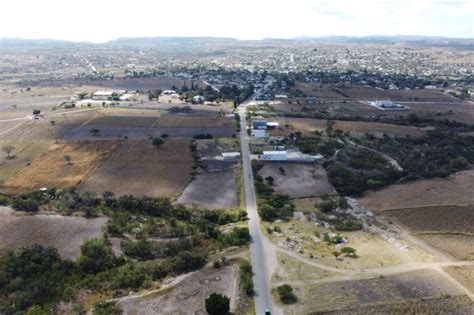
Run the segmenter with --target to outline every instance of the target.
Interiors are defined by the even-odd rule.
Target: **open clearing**
[[[309,96],[314,96],[322,100],[383,100],[402,101],[445,102],[459,102],[459,100],[438,90],[428,89],[406,90],[383,90],[367,86],[357,85],[346,85],[342,86],[305,83],[297,83],[294,88],[299,90]]]
[[[392,302],[343,309],[339,309],[334,311],[310,312],[313,315],[317,314],[322,315],[356,315],[379,314],[389,315],[412,314],[410,315],[419,314],[427,315],[436,314],[445,314],[472,315],[472,309],[474,306],[471,300],[466,296],[441,296],[443,297],[426,298]]]
[[[445,271],[453,277],[465,287],[472,293],[474,293],[474,266],[453,266],[449,267],[446,267],[442,269]]]
[[[191,314],[202,315],[207,314],[205,307],[205,299],[212,293],[218,293],[223,294],[231,298],[231,308],[234,306],[238,297],[238,287],[237,282],[238,270],[238,266],[234,264],[219,269],[211,268],[207,268],[193,273],[172,288],[163,292],[140,298],[122,298],[120,304],[126,315],[149,314],[166,314],[172,315]]]
[[[304,314],[314,312],[328,311],[342,309],[352,307],[361,307],[369,305],[402,302],[406,300],[448,296],[446,295],[455,296],[463,295],[462,291],[440,276],[437,272],[429,270],[420,270],[422,271],[409,272],[391,276],[368,279],[339,281],[325,283],[313,284],[305,286],[296,286],[296,294],[300,300],[297,304],[284,307],[287,314]],[[464,306],[469,308],[472,304],[468,304]]]
[[[32,161],[32,163],[20,171],[13,177],[6,180],[4,184],[5,188],[13,190],[23,190],[35,189],[43,187],[53,187],[64,188],[77,186],[86,178],[99,162],[102,159],[116,146],[117,142],[111,141],[79,141],[77,142],[64,142],[51,145],[48,151],[40,155]],[[65,156],[70,156],[71,160],[70,163],[66,162]]]
[[[474,235],[454,234],[445,234],[430,233],[428,234],[417,234],[418,237],[432,246],[438,249],[447,253],[453,257],[458,260],[474,260]]]
[[[212,209],[217,209],[234,208],[238,206],[237,185],[236,183],[235,166],[234,162],[221,162],[219,163],[213,162],[212,165],[207,165],[208,170],[204,170],[198,173],[194,179],[187,186],[177,201],[180,203],[189,205],[194,203],[202,207]]]
[[[277,192],[281,194],[285,194],[293,198],[300,198],[318,196],[325,194],[331,194],[336,192],[329,182],[324,168],[320,166],[315,166],[312,164],[290,163],[275,163],[271,162],[265,164],[265,166],[257,173],[264,178],[271,176],[274,180],[272,188]],[[285,172],[283,175],[280,171],[280,168],[283,168]]]
[[[367,134],[371,134],[378,137],[382,137],[384,133],[391,136],[398,136],[403,137],[405,136],[420,137],[424,135],[425,131],[431,128],[422,128],[411,126],[402,126],[384,123],[355,121],[334,121],[335,123],[333,127],[335,130],[339,129],[344,132],[348,132],[354,136],[358,136]],[[294,118],[280,117],[276,119],[280,124],[282,130],[271,131],[272,135],[287,135],[298,131],[307,134],[317,131],[325,131],[327,124],[327,120],[303,118]]]
[[[391,209],[412,208],[435,205],[470,205],[474,204],[474,195],[472,189],[474,185],[474,169],[459,172],[445,179],[437,179],[423,180],[402,184],[393,185],[383,189],[365,194],[359,201],[362,205],[376,212],[380,212],[384,210]]]
[[[98,238],[102,238],[102,228],[107,219],[102,217],[100,218],[88,219],[81,217],[70,217],[46,214],[27,215],[23,213],[19,213],[5,207],[0,207],[0,255],[3,255],[9,251],[19,247],[37,244],[44,246],[50,246],[58,249],[59,253],[64,257],[72,259],[77,258],[80,254],[80,247],[85,239]]]
[[[193,162],[188,139],[167,139],[163,145],[158,148],[154,147],[149,140],[125,140],[120,142],[107,158],[102,161],[87,180],[80,186],[80,190],[101,193],[105,191],[110,191],[118,195],[132,194],[138,196],[163,197],[171,197],[181,190],[188,180],[191,172]]]
[[[474,235],[474,205],[472,206],[433,206],[405,209],[384,211],[384,215],[394,218],[410,229],[416,232],[451,232],[470,233]]]

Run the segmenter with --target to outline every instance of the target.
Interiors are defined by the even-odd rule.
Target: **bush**
[[[156,147],[158,147],[162,145],[163,143],[164,145],[164,140],[160,138],[154,138],[152,141],[152,145]]]
[[[223,315],[228,314],[230,307],[230,299],[226,296],[221,294],[213,293],[205,300],[205,306],[207,311],[209,315]]]
[[[244,291],[247,296],[253,296],[254,292],[253,278],[252,280],[253,273],[251,265],[248,261],[245,261],[240,264],[240,285],[241,287]]]
[[[332,200],[324,200],[320,202],[318,206],[319,206],[319,209],[323,212],[329,212],[335,209],[336,207],[336,203]]]
[[[63,260],[59,255],[56,249],[50,248],[45,248],[39,245],[32,245],[32,246],[21,248],[11,252],[0,260],[0,313],[5,314],[24,314],[24,311],[31,309],[37,309],[50,306],[68,297],[65,294],[69,285],[71,285],[77,271],[73,263]]]
[[[211,134],[198,134],[193,137],[193,138],[197,140],[208,139],[212,139],[215,137]]]
[[[238,227],[234,227],[232,231],[231,232],[227,234],[221,235],[220,239],[221,243],[227,246],[241,246],[247,244],[250,240],[250,238],[249,229],[245,227],[243,228]]]
[[[105,243],[104,241],[97,239],[92,239],[84,242],[84,243],[81,247],[81,255],[78,261],[79,265],[84,272],[93,274],[107,270],[115,266],[116,264],[116,259],[111,250]]]
[[[151,283],[151,277],[146,273],[144,269],[139,268],[134,264],[127,264],[120,267],[117,272],[113,279],[113,283],[114,287],[122,289],[136,289],[149,286]]]
[[[6,196],[4,195],[0,195],[0,206],[5,206],[9,204],[10,203],[10,199]]]
[[[123,314],[123,312],[119,305],[115,302],[102,302],[104,303],[99,303],[94,305],[94,308],[92,314],[95,315],[119,315]]]
[[[289,285],[287,284],[285,284],[278,287],[277,286],[277,291],[279,295],[279,297],[282,303],[287,304],[291,304],[296,302],[297,301],[297,297],[296,296],[293,292],[293,288]]]
[[[188,272],[196,270],[204,266],[206,259],[205,255],[196,254],[187,251],[183,251],[176,256],[172,258],[170,264],[173,271],[179,273]]]

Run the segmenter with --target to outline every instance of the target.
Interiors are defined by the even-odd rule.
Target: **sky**
[[[379,35],[420,35],[474,38],[474,0],[277,0],[88,0],[0,0],[0,37],[37,39],[42,38],[78,41],[104,42],[121,37],[193,36],[231,37],[241,39],[288,38],[303,36],[324,36],[335,35],[356,36]]]

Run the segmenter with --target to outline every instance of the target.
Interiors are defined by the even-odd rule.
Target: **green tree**
[[[158,147],[162,145],[163,143],[164,145],[164,140],[161,138],[154,138],[152,142],[153,146]]]
[[[356,250],[354,248],[350,247],[344,247],[341,249],[341,253],[346,254],[344,255],[355,257],[356,255]]]
[[[207,311],[209,315],[225,315],[229,313],[230,305],[230,299],[226,296],[221,294],[213,293],[205,300],[205,306]]]
[[[98,136],[99,132],[100,134],[100,129],[96,128],[92,128],[91,130],[90,128],[90,133],[94,136]]]
[[[34,114],[32,115],[39,115],[41,112],[42,111],[38,109],[34,109],[32,113]]]
[[[116,265],[116,260],[111,250],[105,243],[103,240],[95,239],[86,240],[81,247],[81,255],[78,262],[82,270],[87,273],[96,273],[110,269]]]

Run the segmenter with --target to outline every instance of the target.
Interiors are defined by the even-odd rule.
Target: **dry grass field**
[[[46,141],[10,141],[0,142],[0,146],[12,145],[15,148],[11,154],[12,158],[7,159],[7,155],[2,149],[0,152],[0,180],[2,182],[11,177],[31,163],[35,157],[47,151],[49,147],[53,144],[53,141],[44,140]]]
[[[472,293],[474,293],[474,266],[453,266],[449,267],[446,267],[442,269],[445,271],[453,277],[465,287]]]
[[[231,310],[234,308],[238,299],[238,266],[234,264],[218,269],[212,268],[208,268],[192,273],[174,287],[163,292],[154,294],[140,298],[122,298],[120,303],[125,315],[152,314],[186,315],[191,314],[203,315],[207,313],[205,309],[205,299],[212,293],[221,293],[231,298]]]
[[[93,191],[99,194],[105,191],[111,191],[118,195],[132,194],[138,196],[163,197],[171,197],[181,190],[189,179],[193,162],[189,145],[189,140],[183,139],[167,139],[163,145],[158,148],[154,147],[149,140],[125,140],[120,142],[107,158],[103,160],[90,176],[79,188],[83,191]]]
[[[423,234],[419,233],[417,236],[432,246],[450,255],[455,259],[460,260],[474,260],[474,235],[454,234],[438,233],[431,233]]]
[[[348,132],[354,136],[369,134],[374,135],[378,137],[382,137],[384,133],[391,136],[398,136],[403,137],[405,136],[420,137],[430,128],[422,128],[411,126],[402,126],[390,124],[373,122],[351,121],[335,121],[333,128]],[[286,135],[298,131],[307,134],[317,131],[325,131],[327,124],[327,120],[323,120],[303,118],[294,118],[280,117],[276,120],[280,123],[281,129],[272,131],[272,135]]]
[[[331,194],[335,193],[334,187],[329,183],[325,169],[320,166],[315,167],[314,165],[310,164],[271,162],[267,164],[257,173],[264,178],[271,176],[274,180],[272,188],[278,193],[287,195],[293,198],[301,198],[319,196],[325,194]],[[281,167],[286,171],[283,175],[280,171]]]
[[[335,85],[326,85],[306,83],[297,83],[293,89],[302,91],[304,93],[309,96],[314,96],[322,100],[353,100],[357,101],[362,100],[380,100],[384,99],[395,101],[408,101],[437,102],[460,102],[457,99],[449,95],[445,94],[440,90],[423,89],[419,90],[382,90],[372,87],[357,85],[348,85],[339,87]]]
[[[373,314],[396,315],[404,314],[415,315],[451,314],[464,315],[472,315],[473,302],[466,296],[444,296],[440,297],[413,299],[402,301],[389,302],[381,304],[375,304],[357,307],[357,306],[331,311],[311,312],[310,315],[362,315]]]
[[[351,308],[351,309],[386,306],[395,303],[404,303],[408,300],[410,301],[427,298],[450,296],[460,296],[464,293],[434,271],[426,270],[411,272],[389,276],[358,280],[349,280],[315,284],[303,286],[299,285],[294,287],[299,300],[296,305],[284,306],[285,314],[317,314],[321,312],[333,312],[338,313],[338,310]],[[472,303],[467,302],[467,304],[461,303],[465,310],[468,310]],[[390,307],[386,307],[389,314]]]
[[[414,208],[419,207],[437,205],[470,205],[474,204],[474,195],[472,191],[474,184],[474,169],[459,172],[445,179],[438,179],[422,180],[403,184],[393,185],[383,189],[365,194],[359,201],[364,206],[374,211],[379,212],[389,209]]]
[[[88,141],[79,141],[77,142],[61,142],[50,146],[47,152],[41,154],[34,159],[31,164],[21,170],[15,176],[8,179],[4,182],[4,187],[10,190],[22,191],[44,187],[58,187],[63,188],[76,186],[86,179],[90,173],[103,158],[115,147],[117,143],[113,141],[98,141],[94,142]],[[70,156],[71,160],[69,164],[65,159],[65,156]]]
[[[102,228],[107,220],[106,218],[87,219],[82,217],[69,217],[57,215],[38,214],[36,215],[25,215],[4,207],[0,207],[0,256],[11,250],[19,247],[37,244],[44,246],[50,246],[58,249],[59,253],[64,257],[72,259],[77,258],[80,254],[80,247],[85,239],[96,238],[102,237]]]
[[[433,206],[394,210],[384,211],[383,214],[395,219],[415,232],[423,232],[466,233],[474,234],[474,205],[469,206]]]

